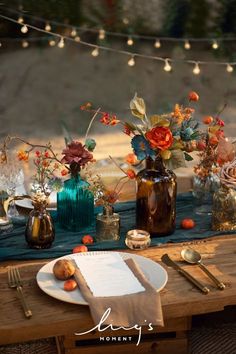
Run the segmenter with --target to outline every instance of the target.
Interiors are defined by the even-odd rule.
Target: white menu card
[[[74,255],[73,257],[75,261],[77,266],[80,270],[88,286],[95,297],[100,297],[119,296],[131,294],[145,291],[145,289],[127,265],[122,258],[119,253],[106,253],[87,255]]]

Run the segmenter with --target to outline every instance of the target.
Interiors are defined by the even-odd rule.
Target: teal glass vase
[[[92,192],[88,190],[89,183],[81,178],[80,174],[77,174],[64,182],[63,189],[57,193],[57,218],[60,226],[71,231],[79,231],[83,228],[90,226],[94,220],[94,198]]]

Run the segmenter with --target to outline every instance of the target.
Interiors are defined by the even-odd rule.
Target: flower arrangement
[[[189,147],[191,143],[196,141],[199,137],[198,122],[193,118],[194,108],[190,107],[186,107],[176,104],[173,111],[169,113],[160,115],[155,114],[148,116],[145,103],[143,99],[135,95],[130,104],[130,109],[132,114],[135,118],[136,122],[129,122],[118,119],[116,115],[100,111],[100,122],[107,126],[121,125],[124,133],[131,137],[131,145],[136,158],[140,162],[148,158],[155,159],[158,155],[163,159],[165,163],[170,165],[174,168],[182,166],[185,160],[193,160],[189,153]],[[188,99],[189,103],[198,101],[199,97],[196,92],[190,92]],[[81,106],[81,109],[87,111],[94,112],[90,103]]]

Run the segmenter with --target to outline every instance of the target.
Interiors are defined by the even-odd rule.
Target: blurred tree
[[[176,37],[182,37],[185,33],[187,20],[190,12],[191,6],[191,0],[163,0],[163,7],[165,15],[165,17],[163,27],[163,35],[171,36]]]
[[[189,13],[186,19],[185,28],[185,34],[186,36],[197,37],[207,37],[208,33],[209,16],[210,14],[209,8],[209,4],[207,0],[199,0],[197,1],[191,1],[190,4],[189,9]]]
[[[217,1],[218,9],[217,14],[215,17],[214,31],[220,34],[220,35],[224,34],[229,35],[236,34],[236,0],[219,0]]]

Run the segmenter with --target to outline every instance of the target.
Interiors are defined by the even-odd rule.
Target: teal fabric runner
[[[72,249],[77,245],[81,244],[81,240],[84,235],[89,234],[95,237],[95,223],[90,227],[82,230],[76,233],[61,229],[59,225],[55,221],[56,231],[56,235],[54,243],[50,249],[42,250],[36,250],[28,248],[25,239],[24,233],[25,229],[25,225],[15,225],[13,231],[4,233],[0,233],[0,261],[9,260],[23,260],[32,259],[55,258],[72,253]],[[153,238],[150,246],[155,246],[169,242],[181,242],[210,237],[215,235],[226,234],[226,232],[219,232],[211,231],[211,216],[200,216],[194,213],[194,208],[192,196],[188,193],[178,195],[177,202],[177,225],[175,233],[169,236]],[[104,250],[127,249],[124,241],[127,231],[135,228],[135,201],[121,203],[115,204],[115,211],[119,213],[121,218],[121,237],[119,241],[96,242],[88,246],[89,251]],[[180,228],[180,221],[185,218],[193,218],[196,223],[196,227],[190,230],[184,230]],[[95,208],[95,219],[97,213],[101,211],[101,208]],[[232,234],[233,232],[228,233]]]

